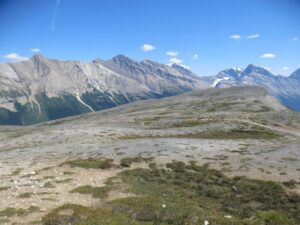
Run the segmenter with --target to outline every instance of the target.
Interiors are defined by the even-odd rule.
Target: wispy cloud
[[[40,53],[40,49],[38,48],[33,48],[29,50],[32,52],[35,53]]]
[[[244,37],[238,34],[234,34],[236,35],[232,35],[228,38],[235,40],[248,39],[255,39],[260,37],[260,35],[258,34],[253,34],[246,36],[244,36]]]
[[[281,69],[285,71],[291,70],[290,69],[290,68],[286,66],[285,66]]]
[[[174,51],[168,51],[167,50],[166,55],[171,57],[175,57],[179,55],[179,53]]]
[[[254,39],[259,37],[261,35],[257,34],[251,34],[253,35],[249,35],[244,38],[248,39]]]
[[[198,59],[199,55],[198,57],[198,54],[194,54],[192,58],[194,60]]]
[[[260,58],[271,59],[276,57],[276,55],[271,53],[266,53],[262,55],[261,54]]]
[[[55,27],[56,20],[58,8],[59,8],[59,3],[60,5],[61,0],[56,0],[56,3],[53,14],[51,26],[51,31],[54,31]]]
[[[296,36],[291,39],[294,41],[298,41],[300,39]]]
[[[152,45],[148,44],[144,44],[141,48],[142,48],[142,50],[146,52],[155,50],[155,47]]]
[[[171,64],[176,64],[181,65],[182,64],[182,60],[178,58],[174,57],[172,58],[170,58],[169,61]]]
[[[10,53],[6,55],[1,56],[3,57],[2,58],[15,62],[24,61],[24,60],[28,60],[30,58],[23,56],[18,55],[20,54],[14,53]]]
[[[231,35],[230,38],[234,40],[240,40],[241,38],[242,37],[238,34],[234,34],[236,35]]]

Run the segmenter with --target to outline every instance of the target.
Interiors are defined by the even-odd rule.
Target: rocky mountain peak
[[[111,61],[117,64],[132,64],[130,63],[136,64],[137,62],[130,58],[124,55],[120,55],[122,54],[118,55],[112,58]]]
[[[31,59],[32,61],[38,65],[44,62],[45,63],[48,59],[44,56],[41,54],[36,54],[32,56]]]
[[[290,77],[290,78],[299,79],[300,79],[300,68],[298,69],[291,74]]]
[[[242,72],[243,72],[243,70],[238,68],[231,68],[224,70],[218,73],[216,77],[223,80],[224,79],[226,80],[230,78],[234,80],[239,80]]]
[[[251,64],[249,65],[248,65],[246,69],[242,72],[241,76],[243,77],[251,75],[261,75],[270,77],[274,77],[274,75],[267,70],[261,67],[258,67],[252,64]]]

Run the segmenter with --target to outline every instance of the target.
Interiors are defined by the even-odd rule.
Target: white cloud
[[[13,62],[17,62],[22,61],[30,59],[29,58],[22,56],[18,55],[20,54],[14,53],[9,53],[9,54],[2,56],[2,58],[13,61]]]
[[[286,66],[285,65],[282,69],[285,71],[291,70],[290,69],[290,68]]]
[[[144,44],[142,47],[142,50],[146,52],[155,50],[155,47],[152,45],[148,44]]]
[[[274,54],[270,53],[266,53],[260,56],[262,58],[269,59],[274,58],[277,56]]]
[[[178,56],[180,54],[177,52],[171,51],[167,51],[166,54],[167,56],[174,57]]]
[[[231,35],[230,38],[236,40],[240,40],[241,38],[241,36],[237,34],[233,35]]]
[[[294,41],[298,41],[299,39],[297,36],[293,37],[292,41],[293,40]]]
[[[198,59],[199,55],[198,57],[198,54],[194,54],[192,58],[194,60]]]
[[[175,57],[171,58],[169,60],[170,63],[175,64],[181,65],[182,64],[182,60]]]
[[[183,64],[183,61],[181,59],[174,57],[169,59],[169,63],[166,65],[171,66],[174,64],[178,65],[186,69],[190,70],[191,68],[188,66]]]
[[[252,34],[254,35],[250,35],[246,36],[246,39],[254,39],[259,37],[261,35],[257,34]]]
[[[39,53],[40,51],[40,49],[38,48],[33,48],[29,50],[34,53]]]

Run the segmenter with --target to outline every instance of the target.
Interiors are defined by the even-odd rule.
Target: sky
[[[18,61],[25,60],[38,53],[50,58],[65,60],[74,59],[89,62],[96,58],[109,59],[119,54],[123,54],[138,61],[149,59],[168,64],[176,63],[191,69],[195,73],[201,76],[214,75],[224,69],[233,67],[244,68],[249,64],[261,66],[276,74],[287,76],[300,67],[300,0],[25,0],[0,0],[0,62]]]

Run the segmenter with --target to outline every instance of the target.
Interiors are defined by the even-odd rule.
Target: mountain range
[[[266,89],[284,104],[296,111],[300,111],[300,69],[296,71],[289,77],[277,76],[262,68],[250,65],[245,69],[229,69],[222,71],[215,76],[205,77],[198,76],[188,69],[176,64],[170,66],[149,60],[138,62],[122,55],[118,55],[110,60],[95,59],[90,63],[70,60],[64,61],[50,59],[38,54],[27,60],[21,62],[7,63],[0,64],[0,125],[28,125],[99,110],[105,109],[139,100],[158,98],[175,95],[194,90],[201,90],[213,87],[220,88],[234,86],[260,86]]]
[[[270,94],[274,96],[281,101],[281,103],[295,111],[300,111],[300,68],[287,77],[279,75],[274,75],[269,71],[261,67],[255,66],[251,64],[245,69],[233,68],[225,70],[220,72],[215,76],[205,78],[213,87],[217,87],[221,88],[223,87],[238,86],[259,86],[265,88]]]

